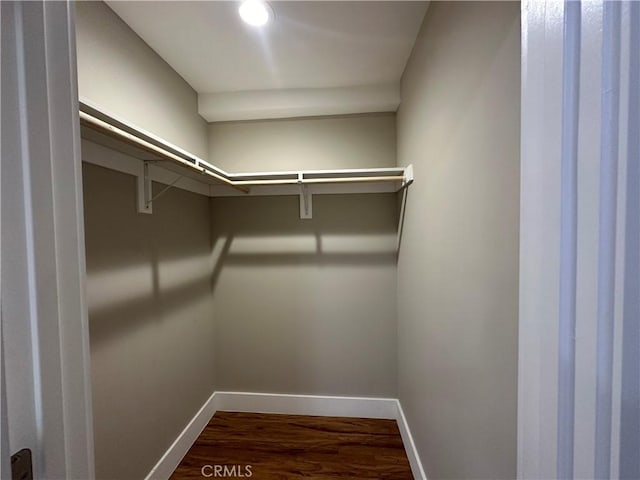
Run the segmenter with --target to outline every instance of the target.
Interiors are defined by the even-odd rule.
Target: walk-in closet
[[[414,1],[273,0],[0,1],[1,42],[0,269],[0,480],[175,480],[221,478],[269,480],[640,479],[640,94],[640,2],[630,0]]]
[[[267,6],[265,26],[246,25],[238,13],[240,2],[77,2],[75,9],[91,371],[96,478],[105,479],[186,478],[249,476],[259,479],[302,478],[424,479],[425,464],[434,476],[515,477],[519,181],[520,10],[517,2],[249,2]]]
[[[246,478],[261,480],[640,479],[640,49],[640,2],[631,0],[413,1],[236,0],[216,1],[4,1],[0,1],[1,50],[0,210],[0,480],[162,480]]]

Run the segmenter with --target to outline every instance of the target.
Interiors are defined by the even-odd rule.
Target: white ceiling
[[[200,114],[210,121],[342,113],[361,113],[365,111],[386,111],[397,108],[389,105],[392,96],[398,97],[399,82],[429,2],[377,1],[270,1],[276,18],[264,27],[252,27],[243,23],[237,13],[239,1],[200,2],[180,1],[108,1],[108,5],[149,45],[199,93]],[[352,101],[351,112],[335,111],[336,107],[343,103],[345,92],[357,92],[357,101]],[[300,99],[307,97],[309,106],[300,106]],[[289,111],[291,98],[296,100]],[[248,91],[250,95],[234,93]]]

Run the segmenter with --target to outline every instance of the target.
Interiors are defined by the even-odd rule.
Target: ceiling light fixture
[[[243,21],[253,26],[264,26],[269,20],[273,18],[273,12],[270,6],[265,1],[259,0],[245,0],[240,6],[238,10],[239,14]]]

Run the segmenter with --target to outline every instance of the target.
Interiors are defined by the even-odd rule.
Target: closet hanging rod
[[[204,174],[211,176],[222,183],[245,193],[249,192],[248,187],[238,186],[234,182],[206,169],[199,167],[180,157],[172,153],[145,140],[135,136],[123,130],[93,116],[85,112],[79,111],[81,122],[90,128],[96,129],[118,138],[141,149],[179,163],[183,166],[190,168]]]
[[[401,182],[405,180],[404,176],[372,176],[368,177],[345,177],[341,178],[337,177],[331,178],[313,178],[273,180],[258,180],[234,181],[234,184],[240,186],[260,186],[283,185],[310,184],[328,184],[351,183],[391,182]]]
[[[413,178],[407,178],[406,174],[400,175],[381,175],[374,170],[380,170],[388,172],[394,169],[372,169],[368,173],[366,169],[356,170],[319,171],[299,172],[299,178],[277,179],[259,179],[243,180],[248,175],[254,176],[257,174],[229,174],[221,175],[200,165],[204,161],[197,159],[186,159],[166,149],[95,116],[81,109],[79,113],[82,124],[90,128],[106,134],[143,150],[159,156],[164,159],[179,163],[181,167],[186,167],[201,174],[207,175],[224,185],[228,186],[244,193],[249,193],[250,187],[322,184],[384,183],[388,182],[401,183],[400,189],[410,184]],[[328,175],[332,174],[336,175],[347,174],[355,176],[337,176],[317,177],[318,173],[325,173]],[[270,172],[263,175],[272,176],[294,172]],[[314,175],[314,178],[304,178],[305,174]],[[237,180],[230,178],[237,177]],[[209,166],[216,169],[217,167]]]

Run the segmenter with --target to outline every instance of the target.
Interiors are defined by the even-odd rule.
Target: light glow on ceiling
[[[268,23],[273,17],[273,12],[270,6],[265,1],[259,0],[245,0],[240,6],[238,10],[239,14],[243,21],[252,26],[262,26]]]

